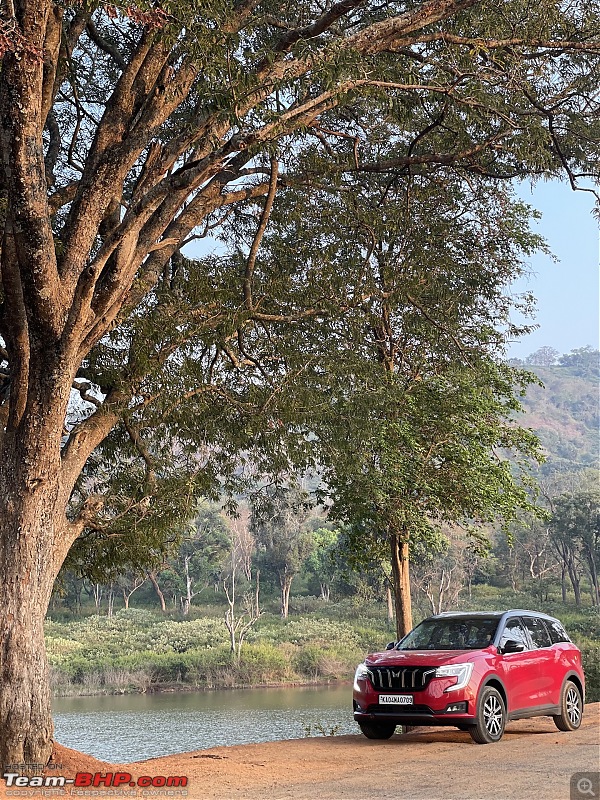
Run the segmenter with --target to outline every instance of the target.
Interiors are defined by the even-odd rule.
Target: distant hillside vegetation
[[[599,456],[599,432],[600,424],[599,405],[600,351],[587,347],[562,356],[549,348],[543,348],[530,356],[522,365],[536,374],[545,386],[531,385],[523,402],[526,412],[520,423],[534,430],[538,435],[546,452],[548,460],[541,470],[544,474],[598,465]]]

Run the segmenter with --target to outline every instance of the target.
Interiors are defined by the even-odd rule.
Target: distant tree
[[[239,569],[248,582],[252,581],[253,567],[253,558],[255,554],[256,545],[253,534],[250,529],[250,509],[247,502],[241,501],[237,506],[234,516],[226,516],[226,522],[230,532],[231,544],[235,559],[235,563],[239,565]]]
[[[295,487],[278,487],[267,492],[264,497],[254,503],[252,507],[251,528],[256,539],[258,554],[258,564],[265,573],[269,572],[275,576],[280,588],[280,612],[283,619],[288,618],[290,592],[293,579],[300,571],[313,546],[313,539],[307,524],[311,512],[308,495]]]
[[[589,496],[594,497],[598,491],[598,473],[596,469],[589,468],[556,472],[541,479],[539,483],[543,499],[549,514],[547,527],[551,543],[555,551],[561,576],[561,593],[563,602],[567,602],[568,581],[571,585],[577,606],[581,605],[582,582],[586,571],[586,564],[579,524],[575,525],[572,518],[573,508],[569,511],[569,507],[577,504],[572,498]]]
[[[539,599],[540,603],[547,601],[548,588],[553,579],[558,573],[558,566],[555,549],[552,545],[547,519],[541,519],[531,514],[521,515],[510,527],[513,549],[518,550],[518,558],[526,575],[526,585]]]
[[[319,584],[321,598],[326,601],[330,601],[332,585],[336,578],[339,566],[337,557],[340,540],[340,530],[333,527],[322,525],[312,531],[312,549],[306,560],[305,565],[307,570]]]
[[[389,546],[385,538],[373,536],[369,521],[357,519],[340,527],[340,536],[336,555],[338,580],[342,579],[345,583],[348,594],[355,598],[355,602],[386,601],[388,623],[395,624],[395,616],[394,589]]]
[[[169,599],[171,610],[176,611],[181,610],[182,606],[182,595],[184,592],[184,584],[178,568],[176,566],[176,561],[178,556],[177,552],[159,567],[148,571],[148,576],[158,600],[163,613],[167,611],[167,598]]]
[[[122,595],[125,609],[129,609],[129,605],[132,595],[142,587],[148,578],[147,574],[126,573],[118,577],[116,584]]]
[[[526,357],[525,364],[529,365],[544,366],[552,366],[556,364],[560,355],[559,351],[549,346],[545,346]]]
[[[204,502],[199,508],[197,515],[181,544],[177,558],[172,563],[171,569],[177,573],[182,583],[181,601],[182,611],[185,616],[189,613],[193,598],[218,578],[230,548],[230,539],[227,526],[218,508]]]
[[[225,615],[225,625],[229,634],[231,654],[239,665],[241,657],[242,648],[247,635],[262,614],[260,607],[260,570],[255,570],[253,585],[248,570],[244,548],[240,546],[240,537],[234,537],[230,544],[230,551],[225,565],[221,575],[222,586],[227,600],[227,609]],[[239,608],[239,600],[240,588],[243,592],[242,599],[242,609]]]
[[[560,357],[559,362],[560,366],[568,369],[571,373],[585,378],[596,379],[600,376],[600,351],[589,346],[572,350],[571,352]]]
[[[161,610],[164,614],[167,610],[165,596],[162,588],[159,582],[159,577],[156,570],[148,570],[147,576],[159,601]]]
[[[60,602],[76,615],[81,614],[82,602],[82,595],[84,592],[84,579],[80,576],[68,571],[62,571],[59,576],[55,584],[51,604],[53,610],[57,608]]]
[[[581,559],[586,566],[587,571],[590,582],[592,601],[596,606],[600,606],[600,589],[599,585],[600,563],[600,491],[596,486],[595,490],[579,491],[570,495],[564,495],[555,499],[553,505],[553,513],[550,526],[557,541],[562,543],[566,549],[568,542],[572,543],[568,551],[569,555],[572,551],[573,545],[579,545]]]
[[[467,589],[470,600],[473,578],[477,571],[482,569],[489,555],[491,544],[488,538],[487,529],[481,527],[442,525],[437,540],[428,548],[416,546],[413,550],[412,557],[415,597],[422,609],[424,604],[418,594],[427,597],[427,611],[434,614],[455,608],[461,591]]]
[[[581,551],[581,543],[578,537],[573,535],[572,531],[557,522],[549,526],[551,541],[556,552],[561,575],[561,595],[563,603],[567,603],[567,575],[570,581],[577,607],[581,607],[581,578],[582,574]]]

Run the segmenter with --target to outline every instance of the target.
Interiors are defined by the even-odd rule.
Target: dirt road
[[[560,733],[548,717],[510,723],[501,742],[494,745],[475,745],[467,734],[451,729],[423,728],[406,735],[397,735],[388,741],[371,741],[361,736],[324,737],[210,749],[123,765],[111,765],[57,745],[54,758],[63,768],[49,773],[73,776],[78,772],[129,772],[133,784],[141,776],[188,776],[187,791],[180,788],[104,788],[70,789],[70,795],[81,797],[186,797],[190,800],[366,800],[373,798],[412,800],[600,800],[595,793],[596,785],[582,784],[589,791],[569,793],[572,773],[600,771],[599,703],[587,706],[582,728],[574,733]],[[62,790],[12,790],[2,787],[0,797],[33,797],[66,796]]]

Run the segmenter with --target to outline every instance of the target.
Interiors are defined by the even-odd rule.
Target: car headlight
[[[457,682],[447,688],[443,691],[448,692],[458,690],[464,688],[470,680],[473,669],[473,663],[463,663],[459,664],[452,664],[439,667],[436,669],[434,677],[457,677]]]
[[[369,671],[365,663],[360,663],[356,669],[354,681],[354,691],[360,691],[361,687],[359,686],[358,681],[367,679],[369,676]]]

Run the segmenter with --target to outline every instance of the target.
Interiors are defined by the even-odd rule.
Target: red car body
[[[572,730],[579,727],[583,710],[585,683],[580,651],[570,640],[559,621],[542,613],[521,610],[437,615],[426,620],[406,637],[386,651],[369,655],[357,669],[354,688],[354,717],[368,738],[389,738],[397,725],[452,725],[468,731],[479,744],[498,741],[508,720],[544,715],[552,716],[560,730]],[[419,649],[411,649],[411,642]]]

